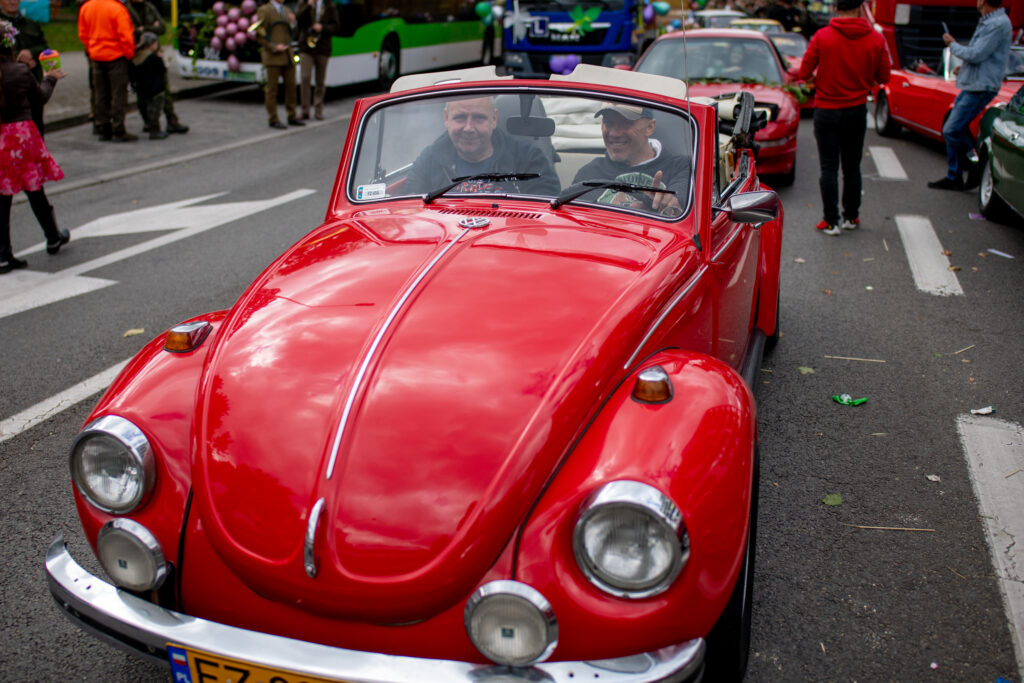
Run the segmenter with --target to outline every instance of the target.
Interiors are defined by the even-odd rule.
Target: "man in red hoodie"
[[[890,75],[890,61],[883,36],[873,28],[862,10],[862,0],[836,0],[836,14],[828,25],[815,33],[801,62],[799,78],[806,81],[813,76],[816,92],[814,131],[820,158],[820,187],[824,218],[816,227],[827,235],[839,235],[842,229],[852,230],[858,228],[862,183],[860,168],[867,122],[867,98],[874,85],[888,82]],[[842,219],[840,223],[838,177],[840,166],[843,174]]]

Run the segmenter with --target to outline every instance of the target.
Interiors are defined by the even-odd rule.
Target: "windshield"
[[[794,34],[774,34],[769,37],[783,55],[796,58],[802,57],[806,50],[808,45],[808,41],[800,35]]]
[[[683,79],[725,82],[741,82],[782,83],[783,79],[777,57],[766,40],[691,38],[685,40],[663,40],[652,45],[636,69],[640,72],[662,75]],[[684,49],[687,57],[684,63]]]
[[[697,12],[696,16],[698,23],[705,28],[729,28],[732,21],[739,18],[744,18],[746,15],[740,12],[707,12],[709,13]]]
[[[673,218],[685,214],[690,203],[693,147],[692,125],[685,112],[652,109],[639,103],[563,94],[518,93],[495,93],[411,99],[380,106],[367,115],[360,129],[347,191],[350,201],[365,202],[417,197],[426,203],[467,195],[516,196],[550,202],[563,195],[560,204],[600,204]],[[606,183],[586,186],[587,190],[564,200],[564,191],[585,181]],[[660,191],[637,192],[645,186]]]

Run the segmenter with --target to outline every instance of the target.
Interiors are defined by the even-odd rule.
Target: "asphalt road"
[[[747,681],[790,681],[1021,681],[1009,629],[957,431],[957,417],[991,404],[999,417],[1020,424],[1024,417],[1023,343],[1024,229],[971,219],[975,196],[927,190],[924,182],[942,175],[943,150],[910,136],[888,141],[869,131],[868,144],[892,148],[910,180],[882,180],[867,157],[862,230],[828,238],[812,229],[819,219],[816,158],[810,120],[803,120],[797,182],[779,191],[785,206],[781,343],[765,361],[758,386],[762,464],[752,654]],[[259,96],[251,90],[180,102],[179,113],[195,132],[163,142],[140,141],[131,148],[94,142],[85,126],[54,132],[46,140],[69,177],[53,198],[62,226],[72,228],[72,243],[55,258],[36,251],[28,256],[34,274],[82,266],[84,294],[0,317],[0,423],[128,358],[160,331],[194,314],[226,307],[275,255],[321,221],[357,89],[334,94],[326,123],[270,136]],[[166,671],[122,653],[77,630],[52,604],[41,565],[46,546],[63,531],[76,558],[95,569],[74,512],[66,452],[97,396],[91,396],[0,443],[0,677],[13,681],[130,681],[167,679]],[[147,233],[144,214],[108,220],[105,236],[96,227],[98,219],[220,193],[203,205],[288,197],[299,189],[312,192],[172,241],[173,228]],[[941,297],[918,290],[896,225],[900,215],[927,216],[953,265],[964,295]],[[41,236],[25,203],[13,207],[15,253],[37,245]],[[843,392],[870,399],[859,407],[839,406],[829,397]],[[144,173],[131,170],[169,158],[178,163]],[[125,257],[90,268],[84,265],[116,252]],[[843,504],[827,507],[821,498],[839,492]],[[865,526],[934,531],[878,530]]]

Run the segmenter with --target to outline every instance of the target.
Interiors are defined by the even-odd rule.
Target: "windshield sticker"
[[[386,184],[382,183],[375,183],[377,184],[361,185],[357,186],[356,197],[357,200],[368,200],[386,198]]]

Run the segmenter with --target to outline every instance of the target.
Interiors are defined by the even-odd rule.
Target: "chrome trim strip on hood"
[[[653,323],[623,367],[623,370],[628,370],[634,363],[638,355],[664,320],[682,298],[686,296],[701,279],[708,269],[708,265],[702,265],[695,274],[694,276],[666,307],[657,320]]]
[[[168,643],[276,670],[331,680],[340,679],[354,683],[519,683],[576,683],[598,679],[604,683],[652,683],[656,681],[693,681],[701,674],[705,651],[704,639],[698,638],[650,652],[606,660],[545,662],[521,668],[448,660],[389,655],[338,648],[229,626],[166,609],[120,590],[83,569],[68,553],[62,535],[56,537],[47,551],[45,567],[51,593],[62,610],[75,624],[134,655],[170,666],[167,651]]]
[[[388,315],[363,359],[352,385],[343,410],[336,436],[334,440],[325,478],[329,481],[332,476],[340,446],[351,410],[368,368],[380,344],[400,310],[419,284],[434,267],[471,229],[467,228],[456,237],[427,264],[405,290]]]

